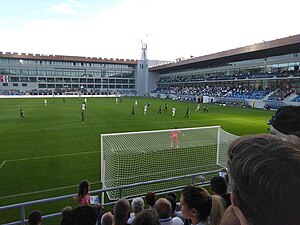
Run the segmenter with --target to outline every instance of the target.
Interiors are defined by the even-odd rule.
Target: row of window
[[[90,85],[81,84],[83,85],[75,84],[69,84],[65,85],[59,84],[40,84],[39,83],[38,88],[91,88],[108,89],[135,89],[135,85],[95,85],[89,84]]]
[[[135,89],[135,85],[105,85],[95,84],[97,85],[90,84],[86,85],[86,84],[49,84],[39,84],[38,87],[41,88],[92,88],[115,89]],[[13,83],[13,87],[18,87],[19,85],[19,83]],[[26,87],[27,87],[27,83],[23,83],[19,86]],[[5,87],[8,87],[8,83],[3,83],[4,88]]]
[[[57,66],[76,67],[83,67],[112,68],[134,68],[135,65],[129,65],[110,63],[94,63],[96,62],[91,63],[81,62],[61,61],[38,60],[16,59],[11,59],[1,58],[0,60],[0,64],[19,65],[32,65]]]
[[[98,70],[94,71],[88,70],[77,70],[57,69],[37,68],[25,69],[21,67],[8,67],[4,68],[0,68],[0,74],[6,75],[10,75],[41,76],[62,76],[83,77],[105,77],[134,78],[136,72],[132,71],[110,70]]]
[[[13,83],[13,87],[18,87],[19,85],[19,83]],[[8,87],[8,83],[2,83],[2,86],[7,87]],[[21,86],[23,87],[27,87],[27,83],[22,83]]]
[[[135,83],[135,80],[133,79],[88,79],[68,78],[46,78],[42,77],[38,78],[34,77],[11,77],[10,80],[10,82],[37,82],[60,83],[107,83],[126,84],[130,84]]]

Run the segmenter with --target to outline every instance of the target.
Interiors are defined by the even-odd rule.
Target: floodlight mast
[[[146,60],[147,58],[147,42],[145,40],[141,39],[142,48],[141,51],[142,49],[141,60]],[[145,36],[148,37],[148,34]]]

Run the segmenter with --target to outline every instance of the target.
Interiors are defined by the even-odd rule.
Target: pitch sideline
[[[8,160],[4,160],[0,166],[0,171],[1,169],[4,165],[5,163],[10,162],[23,161],[32,160],[48,158],[63,157],[67,156],[80,155],[96,153],[96,152],[100,153],[100,151],[92,151],[88,152],[74,153],[66,154],[54,155],[48,156],[34,157],[28,158],[12,159]]]
[[[77,184],[75,185],[66,186],[62,187],[49,189],[37,191],[25,193],[23,193],[12,195],[0,197],[0,199],[4,199],[8,198],[17,197],[28,195],[41,193],[54,191],[66,189],[76,187],[80,184]],[[97,184],[102,182],[91,182],[91,184]]]

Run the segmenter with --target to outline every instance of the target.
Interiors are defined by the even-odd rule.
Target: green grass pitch
[[[84,124],[81,120],[81,105],[85,98],[66,98],[65,104],[61,98],[53,98],[49,97],[47,106],[44,105],[44,99],[0,99],[0,206],[44,198],[76,193],[79,182],[83,179],[89,179],[92,183],[91,190],[101,189],[100,178],[100,134],[107,133],[170,129],[175,127],[184,128],[219,125],[228,132],[238,135],[257,133],[266,133],[268,126],[266,122],[275,112],[256,109],[231,107],[208,104],[209,113],[203,113],[202,110],[195,112],[197,103],[148,98],[123,97],[123,103],[116,104],[115,98],[88,98]],[[26,209],[26,215],[32,209],[38,208],[45,214],[57,212],[67,205],[76,206],[76,201],[72,200],[41,206],[37,205]],[[21,219],[19,210],[11,210],[7,211],[0,211],[0,224]],[[130,118],[131,110],[135,99],[139,100],[135,118]],[[163,105],[168,101],[169,111],[158,114],[159,105]],[[143,116],[143,107],[149,100],[151,104],[147,116]],[[191,110],[191,119],[183,119],[187,105]],[[19,113],[20,106],[24,107],[25,118],[21,119]],[[177,109],[175,118],[171,116],[171,109],[174,105]]]

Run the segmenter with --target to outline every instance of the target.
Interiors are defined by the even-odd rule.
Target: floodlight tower
[[[145,41],[141,40],[142,45],[142,49],[140,50],[142,50],[141,55],[141,60],[147,60],[147,43]]]
[[[148,78],[149,80],[148,73],[148,68],[147,49],[147,42],[144,40],[149,36],[147,35],[146,34],[146,38],[141,40],[142,47],[141,50],[141,58],[138,62],[137,72],[136,83],[136,90],[138,95],[143,96],[148,94],[149,93],[148,86]]]

